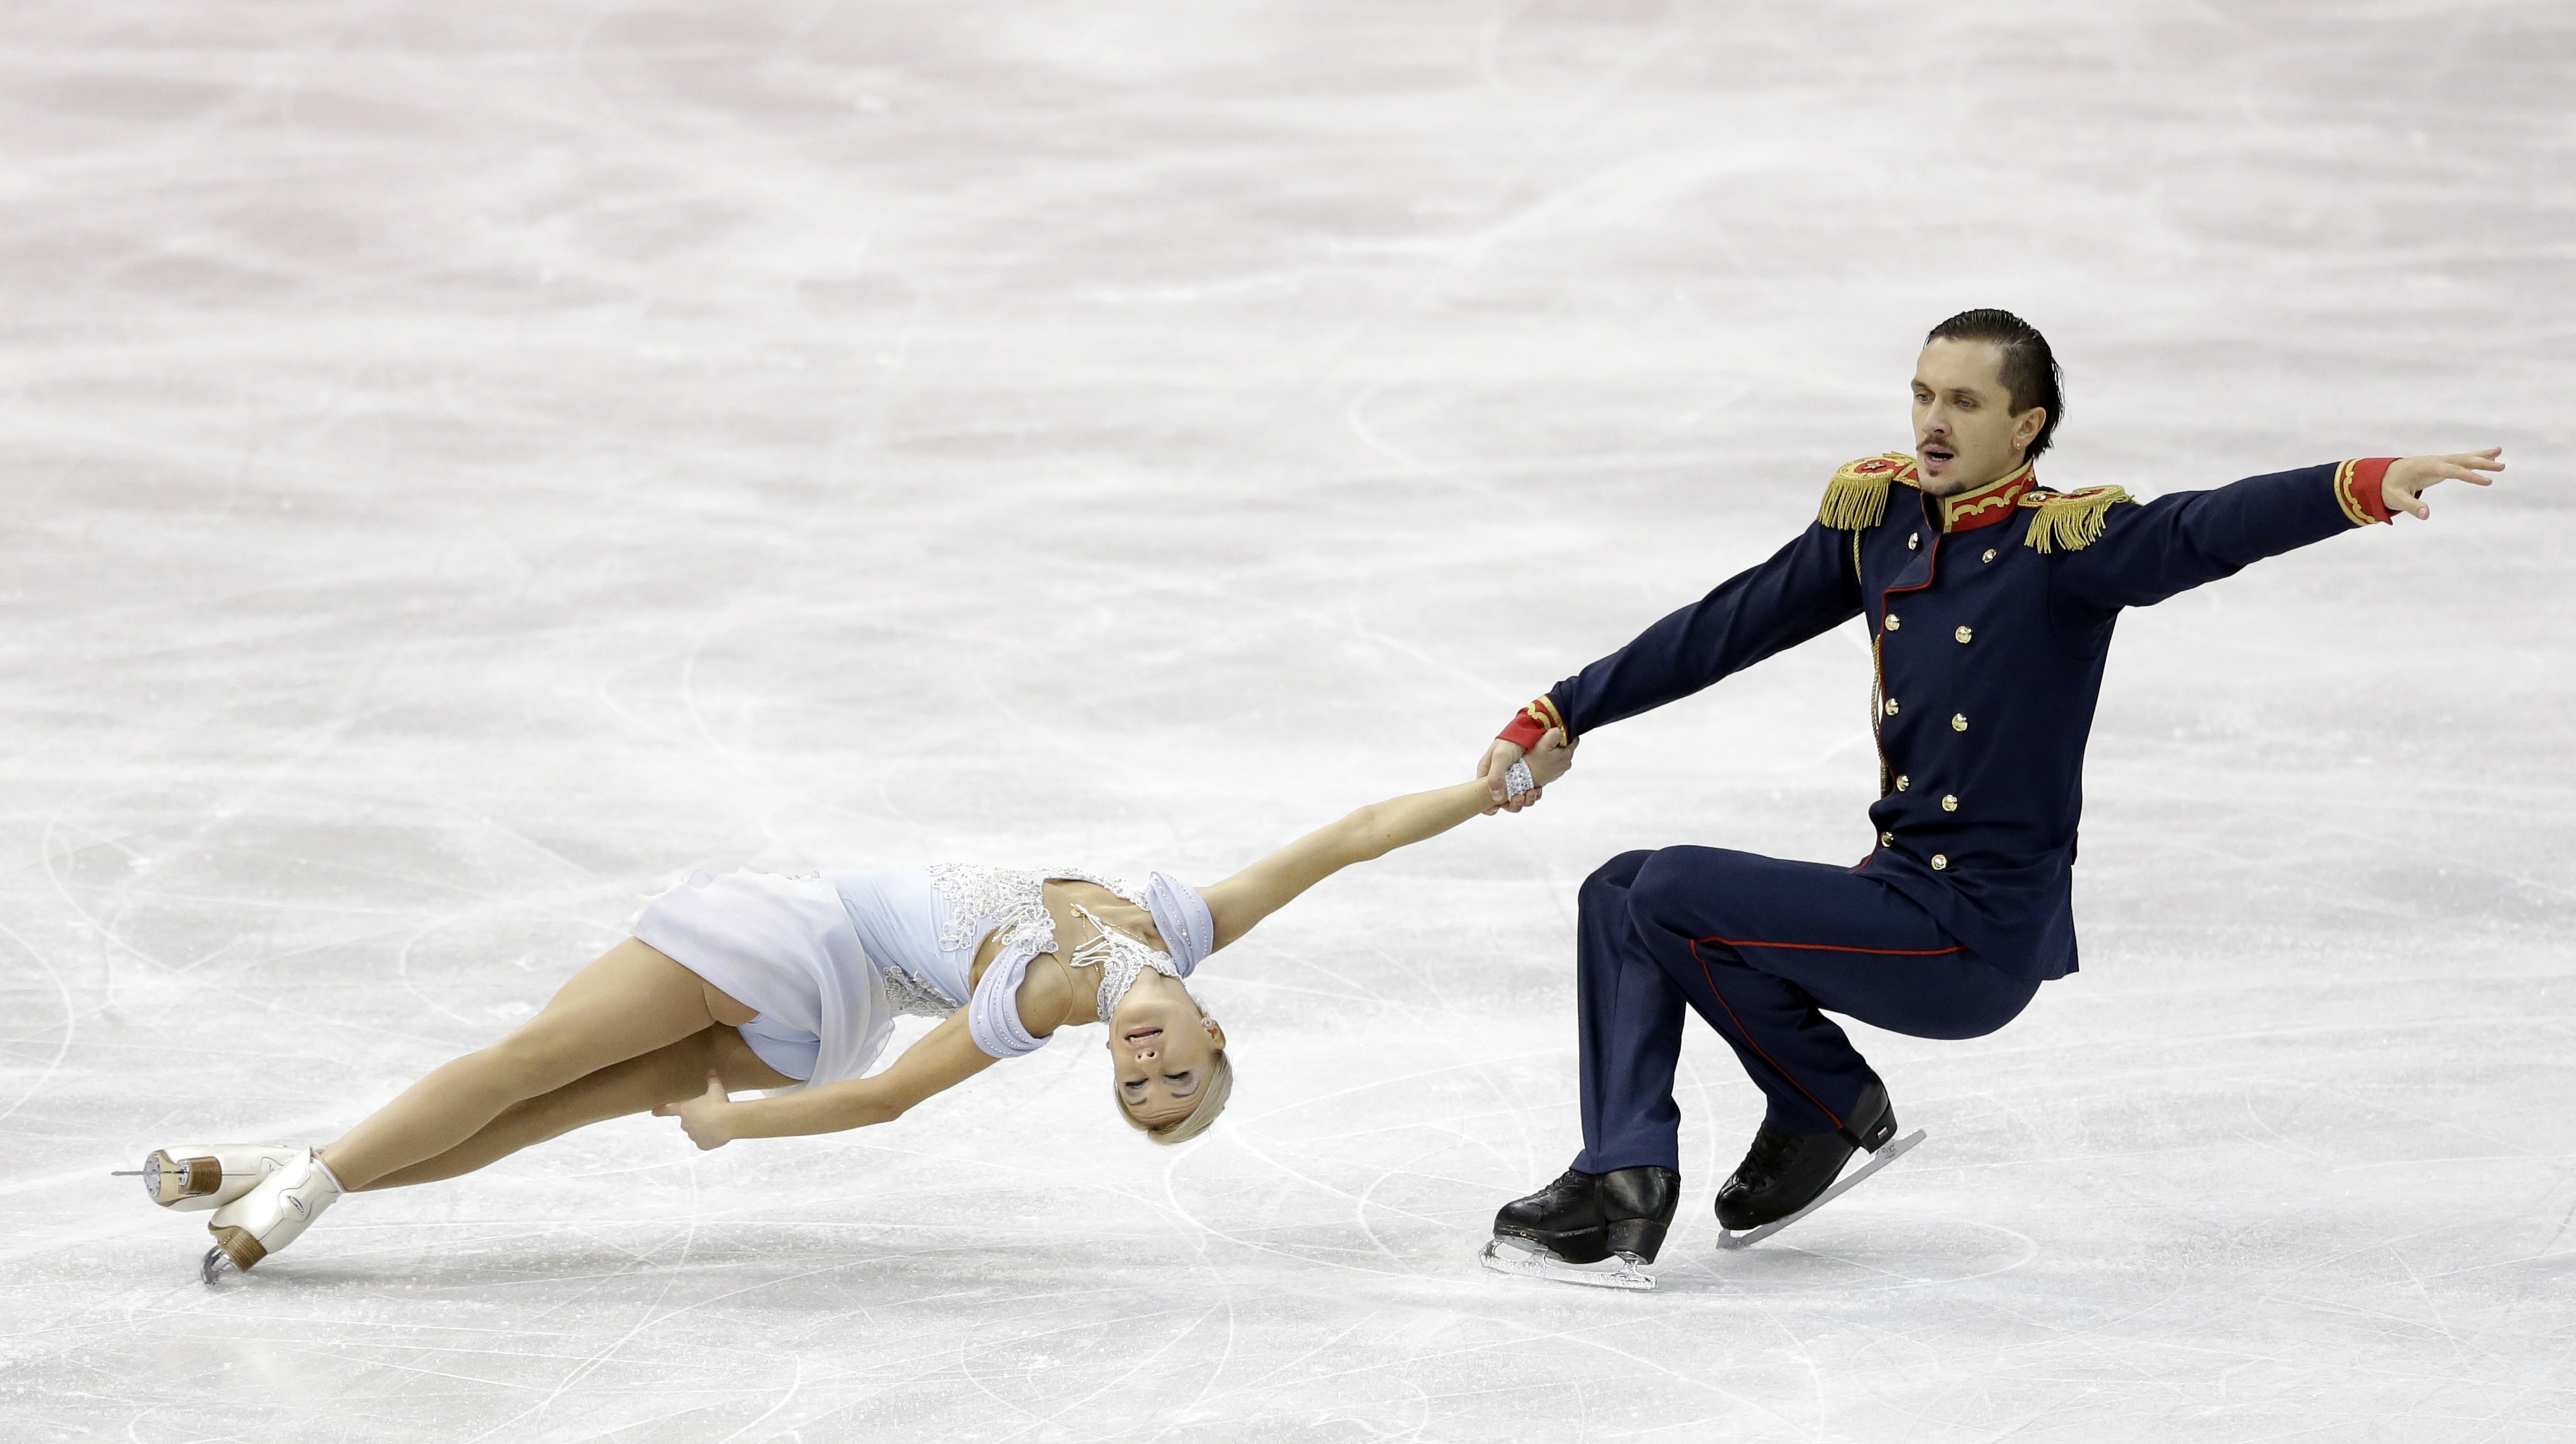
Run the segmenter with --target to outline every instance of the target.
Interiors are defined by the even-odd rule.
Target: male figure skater
[[[2032,475],[2063,414],[2060,372],[2041,333],[2007,311],[1975,309],[1931,330],[1912,381],[1915,450],[1850,462],[1829,483],[1817,521],[1776,553],[1528,704],[1490,747],[1482,768],[1498,802],[1509,766],[1550,730],[1573,743],[1598,728],[1676,700],[1861,614],[1872,635],[1882,796],[1870,811],[1877,847],[1851,869],[1692,845],[1621,854],[1593,873],[1581,889],[1577,956],[1583,1149],[1562,1178],[1500,1211],[1486,1261],[1503,1271],[1642,1288],[1678,1201],[1677,1109],[1671,1090],[1687,1004],[1726,1040],[1769,1103],[1750,1150],[1715,1198],[1725,1244],[1749,1242],[1821,1203],[1856,1150],[1877,1154],[1843,1188],[1903,1150],[1888,1089],[1821,1008],[1919,1038],[1976,1038],[2008,1024],[2045,982],[2078,966],[2069,890],[2081,802],[2081,766],[2113,628],[2121,609],[2152,604],[2263,559],[2402,512],[2428,517],[2419,493],[2445,479],[2487,484],[2501,452],[2341,461],[2136,503],[2116,486],[2051,493]]]

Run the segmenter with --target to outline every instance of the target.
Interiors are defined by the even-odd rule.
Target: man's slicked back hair
[[[1987,342],[1996,345],[2001,353],[2000,379],[2007,389],[2012,412],[2017,415],[2039,406],[2046,410],[2045,422],[2024,453],[2025,462],[2034,460],[2047,450],[2063,417],[2062,373],[2045,338],[2038,330],[2013,313],[2001,309],[1983,308],[1960,312],[1931,329],[1925,344],[1938,340]]]

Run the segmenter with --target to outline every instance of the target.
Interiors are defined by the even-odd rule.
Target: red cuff
[[[2339,505],[2353,525],[2384,524],[2391,522],[2392,517],[2385,503],[2382,486],[2387,470],[2398,458],[2381,457],[2345,461],[2336,468],[2333,488]]]
[[[1499,740],[1510,742],[1526,751],[1533,748],[1548,730],[1567,730],[1551,699],[1541,697],[1519,710],[1508,725],[1497,736]]]

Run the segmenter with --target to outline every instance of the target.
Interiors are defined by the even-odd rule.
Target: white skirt
[[[817,872],[790,876],[744,871],[717,876],[701,871],[650,901],[632,927],[635,938],[662,952],[770,1023],[818,1037],[816,1064],[806,1083],[819,1084],[861,1077],[883,1051],[890,1037],[893,1011],[837,890]]]

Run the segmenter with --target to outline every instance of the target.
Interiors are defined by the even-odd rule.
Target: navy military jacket
[[[2378,494],[2387,459],[2314,466],[2136,503],[2114,486],[2059,495],[2037,487],[2029,467],[1970,493],[1939,499],[1920,492],[1911,457],[1898,453],[1851,463],[1836,474],[1817,521],[1779,551],[1556,686],[1524,715],[1562,724],[1573,738],[1692,693],[1861,614],[1872,629],[1876,671],[1873,703],[1883,794],[1870,811],[1878,845],[1856,871],[1882,879],[1915,901],[1972,952],[2015,976],[2049,979],[2077,969],[2070,871],[2076,852],[2082,765],[2113,627],[2122,608],[2150,605],[2266,558],[2387,517]]]

